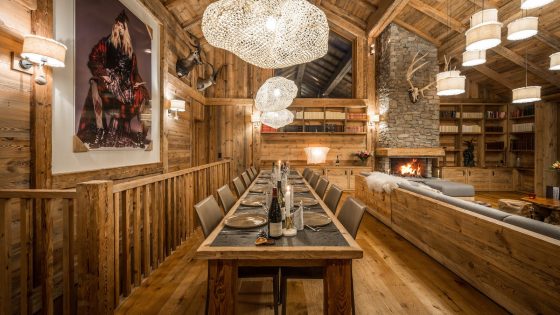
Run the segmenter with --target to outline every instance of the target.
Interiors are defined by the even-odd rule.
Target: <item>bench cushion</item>
[[[516,215],[507,216],[503,221],[510,224],[541,234],[548,236],[555,239],[560,240],[560,226],[553,225],[539,221],[531,219]]]
[[[474,186],[462,183],[458,183],[445,180],[433,179],[427,179],[423,181],[424,184],[440,191],[444,194],[448,196],[455,197],[474,197],[475,193]]]

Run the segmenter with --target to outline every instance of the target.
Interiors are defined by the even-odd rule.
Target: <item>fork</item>
[[[315,232],[318,232],[322,229],[314,227],[307,225],[304,226],[311,230]]]

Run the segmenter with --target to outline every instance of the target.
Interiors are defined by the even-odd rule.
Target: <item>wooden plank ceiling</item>
[[[560,11],[560,0],[541,8],[527,11],[527,16],[539,16],[539,35],[529,39],[520,41],[510,41],[506,39],[508,22],[522,16],[519,0],[485,0],[484,7],[498,8],[500,21],[504,23],[502,31],[502,44],[487,52],[487,64],[473,68],[464,68],[460,66],[465,45],[464,31],[469,27],[469,16],[482,8],[482,0],[473,0],[449,1],[449,16],[448,13],[448,1],[440,0],[309,0],[324,10],[331,24],[335,25],[336,29],[347,31],[343,36],[349,38],[348,34],[359,37],[378,36],[389,23],[394,22],[435,44],[439,49],[441,62],[444,54],[455,59],[454,65],[475,82],[507,100],[511,99],[511,88],[520,87],[525,84],[525,53],[528,60],[528,81],[530,85],[543,85],[543,95],[560,96],[560,72],[548,71],[549,55],[560,50],[560,26],[558,15]],[[343,67],[346,60],[343,48],[333,48],[329,53],[328,60],[304,66],[296,66],[278,72],[297,81],[302,80],[302,97],[315,97],[325,92],[324,87],[329,87],[328,81],[333,79],[332,73],[336,74],[337,68]],[[213,0],[161,0],[175,16],[186,31],[204,42],[200,24],[202,15],[206,7]],[[329,97],[346,97],[346,89],[350,83],[346,74],[343,78],[334,77],[339,83],[328,91]],[[339,41],[337,36],[330,35],[330,43],[339,46],[344,46],[343,40]],[[339,58],[338,66],[335,60],[330,58]]]

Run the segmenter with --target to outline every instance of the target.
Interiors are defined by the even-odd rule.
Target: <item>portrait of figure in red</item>
[[[150,78],[151,74],[150,53],[150,29],[125,9],[119,7],[120,2],[113,0],[104,0],[100,2],[118,2],[113,11],[118,10],[109,28],[102,29],[101,25],[108,25],[106,18],[98,25],[88,25],[77,40],[77,51],[84,48],[79,46],[80,38],[85,42],[92,42],[92,38],[101,31],[105,32],[104,36],[98,36],[93,45],[89,45],[90,49],[86,59],[79,63],[80,56],[77,52],[76,65],[77,71],[76,90],[76,103],[78,107],[81,98],[82,107],[78,118],[78,110],[76,116],[77,121],[76,132],[79,139],[90,149],[121,149],[132,148],[143,149],[147,147],[151,141],[150,124],[146,121],[146,117],[150,117]],[[87,74],[87,82],[82,81]],[[82,83],[86,88],[80,85],[80,75]],[[77,24],[81,23],[76,18]],[[130,22],[134,17],[134,23]],[[139,43],[135,46],[137,39]]]

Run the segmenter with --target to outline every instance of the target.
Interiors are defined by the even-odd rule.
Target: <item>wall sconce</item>
[[[378,114],[370,114],[369,117],[368,126],[373,127],[374,127],[376,122],[377,124],[380,120],[380,115]]]
[[[36,75],[35,82],[40,85],[45,85],[47,81],[43,68],[43,66],[57,67],[65,67],[65,56],[67,48],[64,44],[48,38],[34,35],[25,35],[21,57],[23,58],[19,63],[20,67],[26,70],[30,69],[33,64],[37,64],[39,67]]]
[[[176,120],[178,120],[178,112],[184,112],[186,109],[186,104],[185,100],[170,100],[170,105],[169,112],[174,114],[171,116]]]
[[[307,147],[304,149],[307,157],[307,164],[318,164],[325,163],[327,155],[330,149],[331,148],[325,147]]]
[[[251,121],[253,125],[254,128],[259,128],[261,125],[261,112],[259,111],[255,111],[251,116]]]
[[[370,55],[374,55],[375,53],[375,43],[374,43],[370,45]]]

